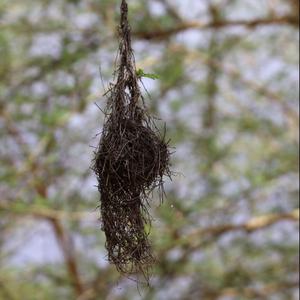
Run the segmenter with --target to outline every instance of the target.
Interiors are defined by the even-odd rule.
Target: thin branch
[[[243,296],[249,298],[253,298],[268,299],[271,295],[287,289],[294,289],[298,288],[299,284],[299,281],[294,281],[296,282],[291,282],[273,283],[266,285],[260,288],[255,288],[247,287],[239,289],[237,288],[227,288],[223,290],[214,297],[214,299],[220,299],[224,297],[231,297],[229,298]]]
[[[86,213],[69,213],[61,211],[34,207],[25,208],[16,206],[15,204],[0,203],[0,213],[2,209],[6,213],[24,217],[27,216],[42,219],[48,221],[52,227],[56,237],[57,242],[61,249],[65,260],[66,267],[68,271],[74,289],[77,296],[81,295],[84,291],[84,287],[79,275],[78,267],[74,251],[73,243],[71,237],[68,233],[64,228],[61,222],[62,219],[69,218],[75,219],[82,218]]]
[[[54,218],[48,218],[48,220],[53,228],[57,241],[61,248],[62,249],[65,260],[66,266],[75,291],[78,297],[80,295],[84,292],[83,282],[82,284],[79,274],[77,263],[75,257],[74,249],[72,241],[71,236],[67,234],[61,223],[58,219]]]
[[[292,221],[299,222],[299,209],[295,209],[294,211],[287,213],[272,214],[255,217],[251,219],[244,223],[238,224],[227,224],[205,228],[203,229],[197,230],[188,235],[184,237],[184,240],[193,241],[194,240],[198,246],[199,240],[197,242],[197,236],[204,237],[218,237],[226,233],[236,231],[243,231],[249,233],[269,227],[279,222],[284,221]]]
[[[276,214],[272,214],[255,217],[242,224],[225,224],[217,226],[214,226],[203,229],[197,230],[191,233],[183,239],[191,239],[196,235],[206,236],[210,235],[217,236],[221,235],[229,231],[242,231],[251,232],[268,227],[280,221],[288,220],[291,221],[299,221],[299,209],[296,209],[291,212],[287,213]],[[34,217],[36,218],[47,219],[49,218],[59,220],[67,219],[76,220],[83,220],[87,218],[92,216],[97,220],[97,212],[68,212],[60,210],[56,210],[45,208],[41,208],[32,206],[28,209],[14,209],[12,205],[0,203],[0,210],[5,210],[6,213],[17,215]]]
[[[16,216],[27,217],[32,217],[42,219],[46,219],[50,218],[58,220],[85,220],[89,219],[97,221],[98,220],[98,216],[96,211],[84,211],[70,212],[61,210],[57,210],[48,208],[44,208],[37,206],[29,206],[24,203],[24,207],[20,207],[19,203],[13,203],[9,204],[8,202],[0,202],[0,212],[3,211],[8,214],[11,214]]]
[[[184,249],[184,253],[182,257],[177,261],[177,265],[184,265],[190,256],[193,252],[198,250],[202,247],[215,240],[222,235],[230,232],[239,231],[243,231],[247,233],[251,233],[271,226],[277,223],[282,221],[286,221],[299,222],[299,209],[295,209],[295,210],[289,213],[275,214],[271,214],[252,218],[246,222],[241,224],[225,224],[217,226],[213,226],[196,230],[188,234],[181,236],[175,238],[176,245],[181,245]],[[159,255],[164,260],[166,253],[174,247],[174,244],[170,244],[170,245],[162,250]],[[169,279],[175,276],[176,272],[174,268],[171,268],[167,271]],[[165,264],[161,262],[161,266]]]
[[[172,35],[177,34],[183,31],[191,29],[221,29],[229,27],[237,26],[241,26],[249,28],[254,29],[259,26],[278,25],[290,25],[298,27],[299,23],[299,19],[291,14],[286,16],[267,18],[262,18],[250,20],[220,20],[212,22],[207,23],[203,23],[198,21],[184,22],[175,27],[167,29],[160,29],[152,31],[137,31],[132,34],[137,38],[151,40],[158,39],[158,40],[167,38]]]

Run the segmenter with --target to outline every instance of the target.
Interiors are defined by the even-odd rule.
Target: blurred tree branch
[[[179,33],[186,30],[193,29],[222,29],[228,27],[237,26],[241,26],[246,27],[250,29],[254,29],[259,26],[278,25],[290,25],[298,27],[299,23],[299,17],[292,15],[287,15],[285,16],[280,16],[269,18],[261,18],[250,20],[220,20],[207,23],[203,23],[198,21],[184,22],[180,24],[175,27],[167,29],[160,29],[152,31],[136,31],[132,34],[137,38],[149,40],[156,40],[165,39],[172,35]]]
[[[189,240],[198,235],[203,236],[218,236],[230,231],[244,231],[250,233],[257,230],[263,229],[272,225],[278,222],[286,220],[291,221],[299,221],[299,209],[296,209],[291,212],[286,213],[270,214],[251,218],[247,222],[239,224],[225,224],[217,226],[213,226],[195,231],[184,237],[184,238]],[[93,215],[96,217],[96,213],[88,212],[69,212],[58,210],[54,210],[46,208],[41,208],[33,206],[29,206],[24,204],[24,208],[20,209],[8,204],[0,203],[0,213],[2,209],[7,213],[23,217],[27,216],[36,218],[47,219],[63,220],[67,219],[80,220],[86,220],[86,218]]]
[[[269,297],[273,294],[283,290],[297,288],[299,285],[299,281],[293,281],[291,282],[272,283],[261,287],[261,288],[248,287],[236,288],[227,288],[221,291],[215,295],[207,298],[213,300],[222,299],[222,297],[241,297],[241,296],[253,299],[269,299]]]
[[[208,243],[215,240],[222,235],[230,232],[240,231],[248,233],[252,233],[256,231],[261,230],[276,224],[283,221],[299,222],[299,208],[287,213],[270,214],[254,217],[243,223],[239,224],[224,224],[216,226],[212,226],[205,228],[201,228],[197,229],[190,233],[185,235],[179,235],[178,232],[173,233],[174,240],[174,244],[170,244],[170,246],[161,250],[160,257],[165,257],[165,253],[169,251],[175,245],[181,245],[184,249],[184,253],[178,262],[184,263],[192,252],[204,246]],[[169,275],[169,276],[173,275],[171,270]],[[172,233],[168,232],[167,235],[172,235]],[[159,263],[163,264],[162,262]]]
[[[216,300],[228,298],[231,299],[270,299],[271,296],[279,292],[286,292],[287,290],[296,289],[299,285],[299,280],[292,280],[290,281],[284,281],[276,283],[270,283],[263,285],[257,286],[251,286],[250,284],[246,286],[234,287],[228,287],[219,290],[207,287],[206,288],[200,283],[196,281],[195,284],[195,291],[198,292],[198,286],[201,286],[201,290],[197,296],[204,299],[209,300]],[[187,294],[182,300],[186,300],[190,299],[191,295]]]
[[[60,221],[56,218],[48,217],[47,219],[50,223],[53,228],[55,234],[58,242],[63,252],[63,253],[65,260],[67,269],[69,273],[70,278],[72,282],[71,282],[77,295],[81,295],[84,291],[83,283],[81,281],[78,268],[76,259],[75,257],[73,243],[70,235],[67,234]]]
[[[97,212],[80,211],[76,212],[70,212],[63,210],[56,210],[32,205],[28,207],[28,204],[19,202],[9,204],[8,202],[2,202],[0,205],[0,212],[5,210],[5,212],[16,216],[25,217],[32,217],[40,219],[45,219],[68,220],[86,220],[92,216],[95,221],[98,219]]]
[[[299,209],[296,209],[291,212],[285,213],[272,214],[255,217],[248,220],[247,222],[239,224],[225,224],[217,226],[214,226],[198,230],[184,237],[184,240],[194,241],[198,245],[199,240],[194,239],[198,236],[203,237],[217,237],[228,232],[237,231],[243,231],[249,233],[269,227],[279,222],[284,221],[292,221],[299,222]]]

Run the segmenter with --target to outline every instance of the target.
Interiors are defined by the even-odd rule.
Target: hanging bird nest
[[[122,0],[121,9],[121,19],[119,29],[119,46],[118,63],[115,73],[117,77],[116,83],[112,84],[106,96],[108,101],[105,111],[106,116],[101,138],[94,159],[93,168],[98,180],[98,188],[101,195],[101,212],[102,228],[106,236],[106,246],[108,253],[108,260],[115,265],[119,272],[128,276],[142,271],[148,281],[149,268],[153,265],[154,259],[148,238],[149,232],[144,228],[151,223],[151,218],[148,212],[149,194],[157,187],[162,198],[163,194],[163,175],[170,176],[169,163],[170,150],[165,139],[165,129],[162,135],[156,126],[154,120],[147,112],[139,86],[140,79],[137,75],[133,51],[131,47],[131,38],[128,20],[128,7],[126,1]]]

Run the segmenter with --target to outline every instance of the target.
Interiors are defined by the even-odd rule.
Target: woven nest
[[[106,246],[108,253],[108,260],[115,265],[118,271],[126,275],[135,274],[141,271],[148,279],[149,269],[154,261],[145,225],[151,225],[151,219],[148,212],[149,194],[158,186],[161,198],[163,194],[163,175],[170,176],[169,165],[169,158],[170,154],[168,144],[165,140],[165,135],[160,133],[153,120],[147,113],[138,83],[140,79],[136,74],[133,52],[131,46],[130,29],[127,18],[128,10],[127,3],[123,0],[121,6],[121,20],[119,30],[120,40],[118,65],[116,70],[117,80],[110,88],[106,95],[108,100],[105,112],[106,117],[101,138],[94,159],[93,168],[98,180],[98,188],[101,195],[101,212],[102,228],[106,236]]]

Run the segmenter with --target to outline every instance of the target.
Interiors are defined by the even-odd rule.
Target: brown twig
[[[47,218],[53,228],[57,241],[61,248],[62,249],[66,264],[72,284],[77,295],[77,296],[81,295],[84,291],[83,283],[81,281],[79,274],[77,263],[75,257],[73,244],[71,238],[67,233],[63,227],[60,221],[56,218]]]
[[[199,29],[203,30],[208,29],[224,29],[228,27],[241,26],[253,29],[259,26],[280,25],[286,25],[299,26],[299,19],[291,14],[286,16],[281,16],[269,18],[263,18],[255,19],[247,21],[243,20],[220,20],[212,22],[207,23],[203,23],[198,21],[184,22],[180,24],[175,27],[167,29],[160,29],[152,31],[137,31],[133,33],[134,36],[141,39],[152,40],[159,40],[167,38],[172,35],[177,34],[183,31],[191,29]]]
[[[246,222],[241,224],[225,224],[217,226],[213,226],[195,231],[189,234],[182,239],[184,241],[188,241],[189,245],[192,240],[193,248],[198,248],[200,243],[202,243],[203,239],[211,238],[215,238],[220,236],[228,232],[239,231],[243,231],[249,233],[269,227],[279,222],[284,221],[299,221],[299,209],[295,209],[294,211],[287,213],[271,214],[262,216],[254,217]]]
[[[19,203],[18,202],[9,204],[6,200],[5,202],[0,202],[0,212],[3,211],[7,214],[24,217],[33,217],[39,219],[45,219],[50,218],[60,220],[85,220],[90,219],[96,222],[98,219],[97,213],[88,211],[77,211],[73,212],[42,207],[37,206],[33,205],[29,206],[25,204],[23,208],[20,209],[20,206],[16,207]]]
[[[276,214],[271,214],[252,218],[246,222],[241,224],[224,224],[217,226],[211,226],[206,228],[202,228],[194,231],[188,234],[182,236],[178,236],[174,238],[174,242],[178,246],[182,245],[184,252],[180,259],[176,262],[177,266],[184,265],[187,261],[192,253],[204,247],[217,239],[224,234],[231,233],[236,231],[240,231],[248,233],[252,233],[266,228],[276,224],[282,221],[286,221],[299,222],[299,209],[295,209],[294,211],[288,213]],[[165,248],[161,251],[159,256],[162,258],[159,265],[163,266],[165,262],[166,253],[171,250],[174,246],[174,244],[170,244],[169,247]],[[170,278],[176,276],[176,270],[167,264],[165,265],[171,268],[167,270],[168,276]],[[171,234],[169,231],[165,234]]]
[[[261,287],[261,288],[246,287],[238,288],[227,288],[218,292],[216,292],[214,296],[209,299],[220,299],[224,297],[240,297],[242,296],[248,298],[255,299],[259,298],[260,299],[269,299],[270,295],[285,290],[298,288],[299,284],[299,281],[296,281],[292,282],[271,283]]]

